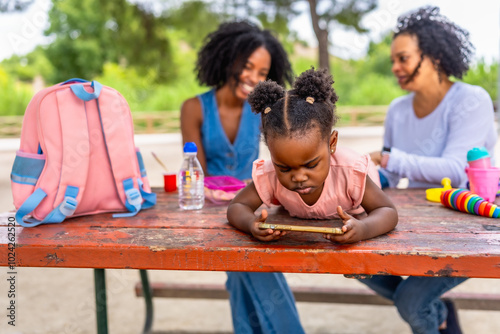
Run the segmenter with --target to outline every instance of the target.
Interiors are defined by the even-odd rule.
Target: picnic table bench
[[[270,243],[260,242],[230,226],[226,219],[226,207],[207,204],[202,210],[183,211],[178,208],[176,193],[165,193],[156,188],[158,203],[154,208],[143,211],[133,218],[112,218],[110,213],[70,219],[61,224],[50,224],[28,229],[15,225],[15,250],[9,249],[13,212],[0,213],[0,266],[90,268],[95,268],[96,304],[98,333],[107,333],[107,318],[105,284],[105,269],[140,269],[142,275],[147,269],[165,270],[285,272],[294,273],[322,273],[356,275],[374,275],[458,276],[481,278],[500,278],[500,227],[498,220],[471,215],[451,210],[439,204],[426,201],[423,189],[399,190],[395,189],[385,190],[398,209],[399,222],[395,230],[385,235],[353,244],[343,245],[332,243],[313,233],[290,233],[283,239]],[[275,207],[270,210],[269,222],[303,225],[305,221],[290,217],[282,208]],[[463,300],[488,301],[483,308],[498,309],[499,295],[471,295]],[[306,223],[314,226],[341,225],[340,221],[311,220]],[[334,293],[329,296],[326,290],[324,300],[337,297]],[[313,300],[323,293],[312,291]],[[9,261],[9,253],[14,253],[13,261]],[[305,299],[308,292],[297,300]],[[367,296],[365,301],[376,296]]]

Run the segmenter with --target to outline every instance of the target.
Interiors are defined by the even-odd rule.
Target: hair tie
[[[313,97],[307,97],[306,99],[306,103],[307,102],[311,104],[313,104],[315,100]]]
[[[264,110],[264,114],[268,114],[271,110],[271,109],[272,108],[268,107]]]

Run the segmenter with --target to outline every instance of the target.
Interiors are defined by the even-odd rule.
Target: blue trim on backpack
[[[96,81],[92,81],[91,87],[95,88],[94,89],[94,92],[90,93],[85,90],[83,85],[82,84],[78,84],[72,85],[70,87],[74,94],[80,99],[84,101],[88,101],[99,98],[102,88],[102,84]]]
[[[10,177],[12,182],[18,183],[19,184],[32,185],[36,185],[37,180],[38,182],[38,177],[35,178],[31,177],[17,175],[13,173],[11,173]]]
[[[45,163],[45,159],[38,159],[26,157],[21,156],[17,155],[14,161],[11,174],[11,180],[17,183],[24,184],[35,185],[44,167]]]
[[[134,188],[133,179],[129,178],[122,181],[125,192],[126,198],[125,206],[129,212],[127,213],[123,213],[113,214],[113,218],[128,217],[134,216],[141,210],[142,204],[142,198],[141,193],[138,189]]]
[[[136,151],[136,154],[138,162],[140,173],[141,177],[146,177],[147,175],[145,167],[142,156],[143,155],[139,152],[141,151]]]
[[[81,83],[85,83],[90,81],[79,78],[72,78],[70,79],[69,79],[65,81],[60,84],[61,86],[67,84],[76,82]]]
[[[137,181],[139,186],[140,192],[143,198],[144,198],[144,202],[142,205],[142,209],[146,209],[151,207],[155,205],[157,200],[157,195],[154,193],[150,193],[145,191],[143,187],[143,183],[141,179],[138,179]]]
[[[68,185],[66,188],[64,200],[44,218],[41,223],[61,223],[68,216],[73,215],[78,205],[78,201],[76,199],[79,191],[78,187]]]
[[[47,195],[41,188],[38,188],[27,198],[17,211],[15,216],[17,223],[24,227],[31,227],[36,226],[42,223],[41,221],[36,221],[29,223],[26,221],[24,221],[24,217],[33,211]]]

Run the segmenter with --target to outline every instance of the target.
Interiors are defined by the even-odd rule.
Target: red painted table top
[[[181,211],[177,203],[177,193],[168,194],[157,189],[158,203],[154,208],[142,211],[137,216],[130,218],[112,218],[110,213],[69,219],[60,224],[43,225],[32,228],[15,227],[15,266],[38,267],[114,268],[226,271],[275,271],[305,273],[364,274],[385,274],[435,276],[456,276],[500,278],[500,220],[476,216],[451,210],[439,204],[426,201],[424,189],[401,190],[393,189],[385,191],[391,197],[399,212],[399,222],[395,230],[379,237],[349,245],[336,244],[322,238],[322,234],[290,232],[281,240],[268,243],[261,242],[229,225],[226,218],[226,207],[208,204],[200,211]],[[322,226],[341,226],[341,221],[303,220],[292,218],[281,208],[272,208],[268,222],[287,224]],[[9,238],[8,218],[14,216],[13,212],[0,213],[0,266],[8,266]]]

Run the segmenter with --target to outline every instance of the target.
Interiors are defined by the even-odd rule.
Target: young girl
[[[259,154],[260,128],[260,115],[253,114],[247,101],[247,96],[261,80],[271,79],[280,84],[291,83],[293,79],[293,73],[286,53],[280,43],[269,30],[264,30],[253,24],[243,21],[234,21],[221,24],[218,29],[208,35],[199,53],[196,68],[198,81],[210,87],[209,91],[185,101],[181,109],[181,129],[183,142],[195,142],[198,148],[197,156],[206,175],[229,175],[244,180],[251,178],[252,164]],[[234,330],[235,334],[246,333],[279,333],[304,334],[292,294],[286,283],[282,273],[227,272],[228,278],[226,284],[229,293]],[[270,312],[266,306],[269,301],[268,291],[273,291],[275,296],[279,293],[281,304]]]
[[[332,241],[342,243],[351,243],[375,237],[391,230],[396,226],[398,219],[397,211],[390,200],[379,187],[377,172],[368,155],[363,156],[346,149],[337,149],[338,133],[332,129],[336,121],[335,104],[337,97],[332,86],[333,80],[328,71],[311,69],[305,72],[296,80],[293,90],[286,91],[276,83],[269,81],[258,84],[249,97],[249,102],[254,112],[261,114],[264,139],[269,149],[271,157],[270,161],[258,160],[254,162],[252,177],[253,181],[236,196],[228,207],[227,216],[230,223],[239,229],[251,234],[260,241],[271,241],[284,236],[286,232],[269,229],[259,229],[258,225],[268,217],[265,209],[258,218],[254,213],[262,204],[280,203],[293,217],[324,219],[340,217],[343,222],[343,235],[325,235],[324,237]]]

